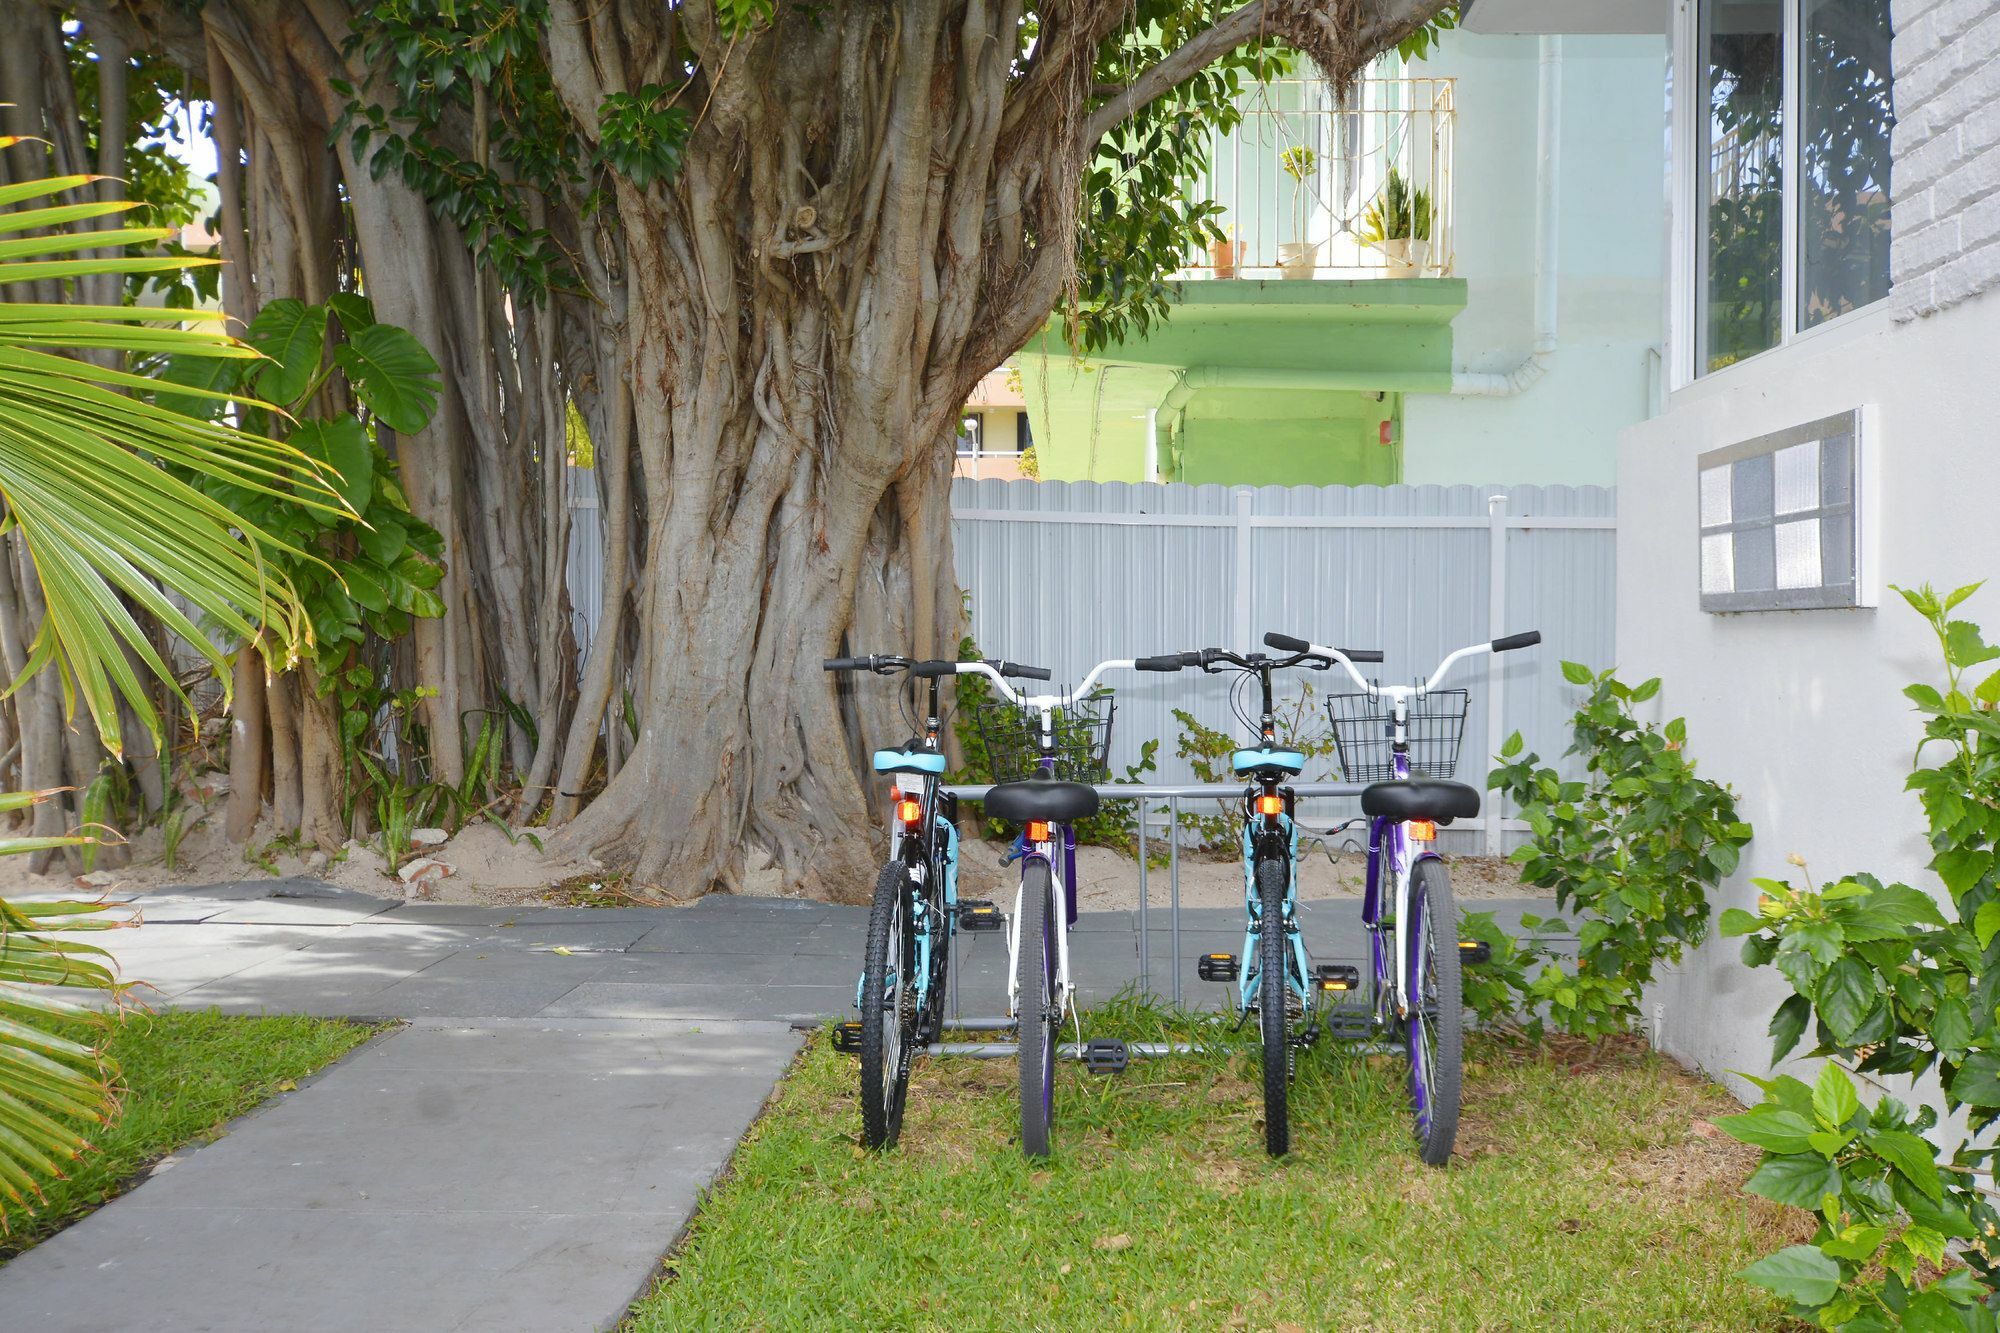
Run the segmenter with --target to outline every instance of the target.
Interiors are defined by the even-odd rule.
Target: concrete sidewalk
[[[510,909],[403,903],[330,889],[319,882],[266,880],[146,893],[142,928],[97,937],[161,1007],[410,1019],[409,1024],[250,1115],[70,1229],[0,1268],[0,1329],[69,1330],[520,1330],[530,1333],[613,1328],[647,1285],[804,1039],[798,1027],[852,1012],[867,911],[792,900],[710,897],[687,909]],[[1219,1003],[1222,989],[1194,979],[1199,953],[1241,948],[1241,911],[1184,911],[1178,952],[1164,909],[1147,921],[1151,990],[1166,999],[1178,970],[1186,1004]],[[1137,983],[1141,967],[1136,913],[1087,913],[1072,938],[1072,964],[1087,1005]],[[961,934],[956,1010],[970,1016],[1004,1011],[1005,937]],[[1359,961],[1362,937],[1354,902],[1313,903],[1304,919],[1309,946],[1319,961]],[[1547,901],[1480,903],[1509,927]]]

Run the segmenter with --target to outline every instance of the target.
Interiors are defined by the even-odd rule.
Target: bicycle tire
[[[911,969],[914,961],[914,940],[906,908],[908,871],[900,862],[890,862],[878,877],[865,947],[861,997],[860,1097],[864,1146],[877,1150],[893,1147],[899,1136],[905,1107],[916,1019],[910,996]],[[888,977],[893,970],[897,978],[893,1006],[890,1002]]]
[[[1412,876],[1410,947],[1410,975],[1428,979],[1411,1004],[1406,1030],[1411,1069],[1410,1087],[1421,1159],[1429,1165],[1442,1166],[1452,1154],[1461,1107],[1464,1012],[1456,911],[1445,863],[1428,857],[1418,862]]]
[[[1291,1051],[1287,1018],[1286,941],[1283,916],[1288,866],[1274,858],[1264,858],[1255,864],[1260,906],[1260,925],[1258,947],[1260,1024],[1262,1040],[1265,1138],[1268,1155],[1281,1158],[1291,1150],[1288,1099],[1291,1070]]]
[[[1032,857],[1025,863],[1017,965],[1020,1132],[1023,1153],[1033,1157],[1048,1156],[1051,1150],[1055,1045],[1061,1018],[1054,991],[1056,951],[1052,873],[1046,861]]]

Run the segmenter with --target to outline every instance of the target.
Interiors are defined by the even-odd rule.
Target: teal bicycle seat
[[[946,768],[946,759],[942,753],[921,749],[901,748],[874,751],[872,768],[879,773],[909,773],[942,775]]]
[[[1271,770],[1276,770],[1289,774],[1298,774],[1306,763],[1304,754],[1294,750],[1261,747],[1253,749],[1240,749],[1232,752],[1232,769],[1239,774]]]

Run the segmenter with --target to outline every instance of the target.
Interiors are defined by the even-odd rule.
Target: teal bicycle
[[[863,1144],[872,1149],[891,1148],[899,1138],[914,1053],[936,1039],[942,1028],[952,938],[958,929],[998,930],[1003,922],[991,902],[960,902],[957,893],[959,844],[957,798],[939,787],[948,762],[941,748],[940,680],[964,672],[1047,681],[1049,671],[1004,661],[963,662],[878,655],[828,659],[822,665],[829,672],[903,673],[928,683],[927,705],[917,733],[899,747],[874,751],[871,767],[894,781],[889,856],[876,882],[856,1000],[861,1019],[837,1025],[833,1037],[836,1049],[859,1056]]]

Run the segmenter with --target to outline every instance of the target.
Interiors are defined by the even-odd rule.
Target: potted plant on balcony
[[[1359,239],[1382,253],[1387,261],[1385,269],[1392,276],[1409,276],[1428,264],[1432,225],[1432,202],[1429,193],[1421,189],[1412,190],[1397,168],[1391,167],[1378,198],[1365,211]]]
[[[1212,242],[1210,248],[1213,273],[1217,279],[1232,279],[1236,277],[1245,243],[1236,238],[1236,226],[1231,224],[1226,238],[1220,238]]]
[[[1280,167],[1294,182],[1293,202],[1296,240],[1278,245],[1279,266],[1285,279],[1310,279],[1313,273],[1320,243],[1307,241],[1308,205],[1307,179],[1315,170],[1317,154],[1310,148],[1298,144],[1283,151],[1280,157]]]

